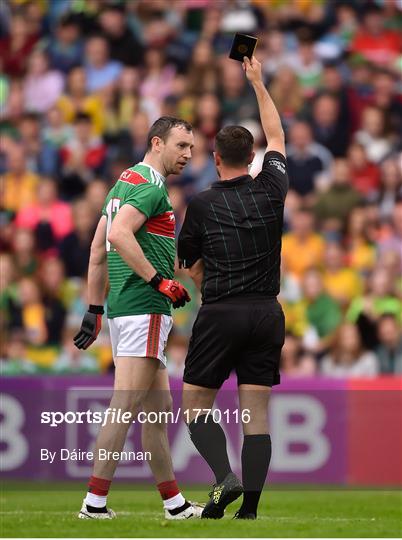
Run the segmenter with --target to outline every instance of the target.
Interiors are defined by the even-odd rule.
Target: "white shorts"
[[[113,356],[114,360],[118,357],[147,357],[158,358],[165,368],[166,362],[165,349],[167,341],[173,322],[171,316],[159,314],[147,314],[145,315],[135,315],[125,316],[108,319]]]

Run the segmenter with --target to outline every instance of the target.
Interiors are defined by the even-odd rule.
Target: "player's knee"
[[[121,413],[128,412],[132,414],[136,414],[141,407],[143,399],[143,395],[126,391],[118,391],[114,393],[112,403],[111,405],[117,409],[120,409]]]

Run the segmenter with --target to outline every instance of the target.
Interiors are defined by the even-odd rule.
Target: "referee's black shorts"
[[[280,384],[279,366],[281,351],[285,336],[284,316],[280,303],[274,298],[235,298],[210,304],[204,304],[201,308],[194,324],[186,360],[183,381],[189,384],[218,389],[229,376],[232,370],[236,371],[238,384],[248,384],[270,386]]]

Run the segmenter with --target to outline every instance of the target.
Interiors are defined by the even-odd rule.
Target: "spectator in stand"
[[[27,18],[23,15],[18,13],[13,15],[7,37],[0,40],[0,64],[4,72],[11,77],[20,77],[24,75],[28,58],[38,40],[38,35],[30,33]]]
[[[376,352],[379,362],[381,374],[395,374],[402,375],[402,339],[401,326],[395,315],[385,313],[379,318],[377,326],[377,333],[379,341],[379,345],[376,350]]]
[[[398,80],[396,76],[390,71],[382,70],[378,70],[373,78],[373,87],[372,104],[382,110],[387,118],[390,129],[396,135],[401,132],[402,126],[402,102],[397,84]]]
[[[263,34],[261,41],[263,42],[259,46],[264,46],[263,72],[270,83],[281,70],[284,67],[290,68],[291,56],[288,51],[286,45],[284,33],[277,27],[273,27]],[[271,87],[270,92],[271,96],[275,96],[272,92],[273,88]],[[292,68],[291,72],[293,75],[294,71]],[[275,105],[278,102],[274,99]],[[289,96],[291,100],[293,96]]]
[[[94,179],[87,187],[85,193],[85,199],[91,207],[95,220],[100,219],[101,214],[104,203],[109,190],[109,184],[105,181],[101,179]]]
[[[80,33],[80,28],[77,16],[68,13],[61,17],[57,23],[55,32],[50,41],[47,47],[47,51],[52,68],[56,69],[67,75],[71,69],[81,64],[83,53],[83,44]]]
[[[332,298],[336,300],[342,307],[347,307],[352,299],[361,294],[363,289],[361,280],[356,271],[346,265],[346,261],[345,252],[341,245],[333,242],[326,244],[324,259],[324,269],[323,279],[325,288]]]
[[[290,189],[295,191],[302,196],[307,196],[314,193],[318,176],[323,173],[328,173],[332,162],[332,157],[329,151],[323,146],[313,141],[312,131],[307,122],[298,121],[291,126],[289,133],[289,142],[287,146],[287,160],[290,185]]]
[[[250,98],[251,87],[248,84],[240,64],[227,58],[223,58],[220,65],[221,69],[220,90],[221,109],[223,122],[226,124],[241,124],[243,121],[258,118],[257,100]]]
[[[375,264],[376,256],[375,246],[370,241],[368,237],[367,230],[368,220],[365,206],[359,205],[353,209],[348,217],[348,221],[345,238],[345,242],[347,254],[348,265],[364,277],[372,270]]]
[[[85,51],[85,70],[87,85],[87,90],[92,93],[100,90],[109,85],[113,85],[117,82],[122,70],[122,64],[114,60],[110,60],[108,41],[102,35],[98,35],[89,38],[86,44]]]
[[[313,266],[318,267],[322,265],[324,250],[324,242],[320,234],[314,232],[314,216],[309,210],[301,208],[290,216],[290,232],[284,235],[282,243],[282,258],[289,272],[295,275],[300,279],[305,271]]]
[[[31,278],[25,277],[18,282],[19,297],[21,308],[23,328],[28,344],[34,346],[40,346],[44,345],[49,337],[46,324],[46,312],[43,304],[39,287],[36,281]]]
[[[0,180],[3,185],[1,190],[2,198],[0,206],[7,210],[15,212],[28,205],[37,201],[37,190],[39,183],[39,177],[27,169],[25,152],[22,146],[18,145],[10,148],[7,165],[8,171]]]
[[[298,302],[290,306],[284,306],[286,318],[287,329],[296,335],[302,337],[303,345],[304,349],[313,354],[320,354],[326,350],[332,341],[333,334],[340,323],[342,315],[340,307],[335,300],[325,292],[324,288],[322,275],[319,270],[312,268],[305,272],[303,276],[302,287],[304,297]]]
[[[103,105],[105,120],[104,137],[105,141],[111,144],[115,143],[122,131],[128,131],[130,124],[130,119],[138,112],[139,100],[138,93],[140,82],[140,76],[139,71],[131,67],[124,67],[118,81],[116,89],[110,86],[105,88],[101,93],[101,97]]]
[[[381,174],[381,181],[380,188],[375,200],[379,207],[380,218],[387,221],[391,220],[396,201],[402,199],[402,165],[401,156],[398,164],[398,158],[391,157],[387,159],[382,163],[380,168]]]
[[[376,164],[382,161],[392,150],[392,146],[386,131],[385,119],[383,111],[377,107],[369,106],[363,111],[362,118],[361,129],[356,132],[355,136],[355,140],[363,146],[369,160]]]
[[[17,279],[18,276],[16,267],[11,254],[4,253],[0,255],[0,335],[2,339],[6,340],[12,332],[22,330],[23,326]]]
[[[187,89],[191,95],[200,96],[209,92],[213,93],[217,91],[218,83],[218,68],[213,49],[210,41],[206,39],[202,39],[197,42],[193,50],[188,72],[187,83]]]
[[[368,282],[368,291],[363,295],[355,298],[352,302],[346,314],[347,321],[355,324],[358,326],[363,342],[368,349],[374,349],[378,344],[376,333],[376,325],[379,317],[386,313],[394,314],[400,323],[402,319],[402,302],[395,295],[395,285],[391,279],[389,271],[384,268],[378,268],[373,271]]]
[[[287,333],[281,355],[281,361],[280,368],[281,374],[291,377],[311,377],[315,375],[317,370],[317,364],[313,354],[306,354],[303,350],[302,343],[300,338],[290,333]]]
[[[298,35],[298,47],[296,55],[292,59],[290,64],[298,77],[302,87],[304,98],[310,98],[315,95],[317,89],[320,83],[322,71],[322,64],[315,52],[313,36],[309,28],[305,27],[299,30]]]
[[[63,263],[56,256],[43,259],[38,274],[38,282],[42,291],[42,299],[45,310],[45,321],[47,332],[46,345],[53,346],[60,346],[66,315],[66,308],[71,300],[69,296],[71,292],[65,278]]]
[[[73,133],[71,126],[65,123],[64,122],[63,115],[61,109],[56,105],[49,110],[46,115],[46,122],[42,130],[42,136],[43,144],[53,148],[57,151],[72,137]]]
[[[142,160],[146,152],[148,142],[147,141],[147,136],[150,126],[150,122],[148,114],[143,111],[137,111],[132,117],[129,126],[129,131],[127,132],[123,131],[120,136],[115,145],[113,145],[112,154],[126,160],[132,166]]]
[[[141,66],[144,55],[144,48],[142,43],[136,37],[127,24],[127,18],[124,12],[124,6],[116,4],[108,4],[103,8],[99,17],[99,23],[103,34],[107,40],[110,52],[111,59],[117,61],[126,66]]]
[[[364,146],[358,142],[354,142],[349,146],[348,153],[348,158],[352,184],[356,190],[364,196],[367,197],[374,194],[378,190],[380,182],[380,172],[378,166],[368,160]]]
[[[94,233],[96,216],[88,200],[82,199],[76,201],[73,205],[73,229],[63,240],[60,245],[60,255],[65,267],[67,277],[86,277],[88,268],[90,248]]]
[[[368,61],[381,66],[391,66],[401,50],[401,37],[396,32],[385,29],[383,16],[381,7],[374,3],[370,3],[367,7],[363,16],[363,24],[360,30],[356,34],[351,45],[351,50],[364,56]]]
[[[24,80],[24,87],[23,87],[26,110],[39,113],[45,113],[55,104],[62,93],[64,84],[64,77],[59,71],[50,69],[48,56],[43,50],[34,50],[28,60],[28,69],[27,74]]]
[[[396,253],[400,260],[401,265],[400,270],[402,275],[402,198],[395,205],[393,210],[392,221],[392,227],[389,233],[379,244],[379,257],[382,259],[384,255],[388,252],[392,252]]]
[[[23,276],[33,276],[37,270],[38,264],[38,259],[36,251],[36,246],[35,237],[31,229],[17,228],[15,231],[13,239],[13,261],[17,274]]]
[[[379,369],[378,362],[375,355],[371,352],[365,351],[357,328],[352,324],[347,323],[340,326],[334,339],[330,352],[322,359],[321,368],[321,373],[326,376],[343,378],[354,377],[373,377],[378,374]]]
[[[156,48],[149,48],[145,54],[145,75],[140,86],[140,94],[143,104],[143,108],[148,114],[151,124],[161,115],[161,107],[162,101],[172,93],[173,83],[176,72],[176,69],[173,64],[167,63],[165,54],[163,50]]]
[[[314,139],[328,149],[334,157],[344,157],[348,148],[349,136],[347,126],[342,123],[340,111],[340,102],[336,97],[328,93],[325,93],[318,96],[313,103],[312,114],[312,127],[314,135]]]
[[[222,114],[220,102],[215,94],[207,93],[197,100],[195,108],[194,126],[208,139],[208,147],[211,151],[214,147],[214,139],[221,126],[222,120]]]
[[[103,173],[106,161],[106,147],[100,138],[92,135],[92,125],[90,116],[85,113],[78,113],[74,122],[74,137],[63,146],[60,151],[62,166],[62,177],[61,192],[64,197],[70,199],[81,195],[85,189],[85,185],[91,181],[94,177]]]
[[[304,102],[300,82],[295,73],[289,65],[281,65],[278,68],[273,77],[270,87],[270,94],[282,119],[285,131],[295,120],[298,114],[301,110]]]
[[[72,124],[78,113],[85,113],[89,115],[91,119],[94,134],[99,135],[103,132],[105,120],[101,99],[96,94],[87,94],[87,82],[85,69],[78,67],[70,70],[67,81],[67,92],[61,96],[57,103],[57,107],[61,110],[65,123]]]
[[[38,186],[36,203],[25,207],[18,212],[15,221],[18,228],[28,229],[33,232],[36,240],[36,246],[39,252],[45,252],[51,250],[56,250],[58,245],[63,238],[70,234],[73,229],[73,224],[70,205],[62,201],[58,197],[57,185],[54,180],[46,178],[42,178]]]
[[[314,208],[316,217],[326,229],[326,222],[332,221],[331,227],[338,231],[342,230],[346,225],[346,220],[352,209],[360,203],[361,197],[357,191],[352,187],[350,169],[347,160],[339,158],[334,161],[332,172],[332,182],[328,190],[318,197]]]
[[[42,138],[40,116],[36,113],[24,113],[18,123],[19,137],[19,142],[23,147],[25,152],[28,168],[32,171],[41,175],[52,175],[57,173],[58,161],[58,156],[57,147]]]
[[[339,109],[340,119],[343,125],[347,127],[348,131],[350,131],[351,118],[348,88],[343,79],[341,65],[331,62],[323,67],[322,77],[319,91],[330,94],[337,98],[339,105]]]

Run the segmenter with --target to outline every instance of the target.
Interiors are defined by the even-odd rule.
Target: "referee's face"
[[[171,129],[166,140],[162,145],[161,156],[162,162],[167,175],[170,174],[180,174],[192,156],[191,152],[194,145],[194,138],[193,133],[188,131],[183,126],[179,126]]]

